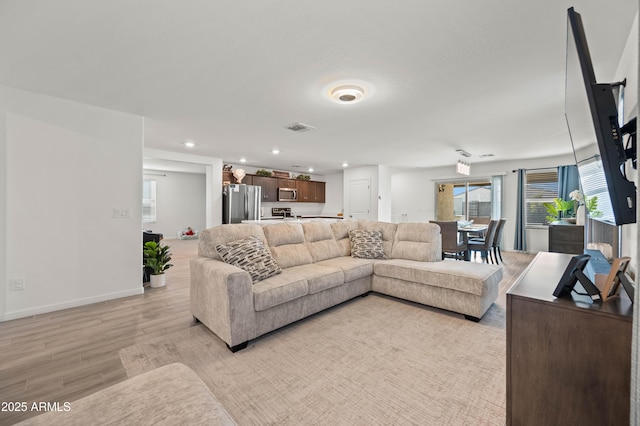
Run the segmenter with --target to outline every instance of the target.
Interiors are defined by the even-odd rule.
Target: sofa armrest
[[[205,257],[198,257],[190,260],[190,308],[192,314],[231,347],[244,343],[256,337],[256,323],[252,282],[249,274],[238,267],[220,261]]]

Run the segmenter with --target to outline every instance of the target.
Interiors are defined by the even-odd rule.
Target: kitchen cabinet
[[[238,183],[232,171],[223,171],[222,174],[222,179],[223,185],[228,184],[234,184]],[[241,183],[243,184],[252,185],[252,175],[245,175]]]
[[[251,185],[261,186],[261,198],[263,202],[273,202],[278,201],[278,179],[270,177],[253,175],[251,177]]]
[[[313,181],[308,181],[298,180],[296,187],[298,191],[298,202],[308,202],[325,203],[325,182]]]
[[[540,252],[507,293],[506,325],[507,357],[507,425],[628,425],[630,410],[631,350],[633,305],[625,292],[621,291],[619,296],[605,302],[594,302],[587,296],[574,293],[562,298],[553,297],[553,292],[573,255],[568,254]]]
[[[315,183],[315,199],[314,201],[318,203],[325,203],[326,195],[326,183],[317,181]]]
[[[290,188],[294,189],[297,188],[297,181],[294,179],[289,179],[277,178],[277,184],[279,188]]]
[[[288,179],[264,176],[252,175],[246,175],[242,182],[243,184],[261,186],[261,200],[264,202],[278,202],[278,188],[285,188],[296,189],[298,193],[298,197],[297,202],[306,202],[325,203],[325,199],[326,183],[318,181],[308,181],[293,179]],[[231,183],[236,183],[236,179],[231,174],[231,172],[223,172],[223,182],[227,181]]]

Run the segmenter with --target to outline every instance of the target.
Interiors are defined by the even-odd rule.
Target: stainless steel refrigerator
[[[243,220],[257,220],[260,218],[261,206],[261,187],[243,184],[230,184],[223,187],[223,223],[239,223]]]

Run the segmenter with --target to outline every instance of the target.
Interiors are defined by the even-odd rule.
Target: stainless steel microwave
[[[278,188],[278,201],[297,201],[297,190],[292,188]]]

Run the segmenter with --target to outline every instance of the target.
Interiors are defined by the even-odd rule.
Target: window
[[[458,181],[440,182],[436,184],[437,190],[436,215],[436,220],[473,220],[479,223],[487,223],[493,217],[500,217],[501,211],[502,176],[495,176],[490,178],[473,180],[474,181]]]
[[[463,219],[472,219],[475,217],[491,217],[491,182],[465,182],[454,184],[454,215]]]
[[[143,223],[148,223],[156,221],[156,181],[152,179],[143,179],[143,190],[142,211],[142,215]]]
[[[543,204],[547,202],[553,202],[558,195],[558,174],[556,169],[549,169],[547,170],[527,172],[526,177],[525,201],[526,209],[526,225],[548,225],[547,219],[548,213]]]

